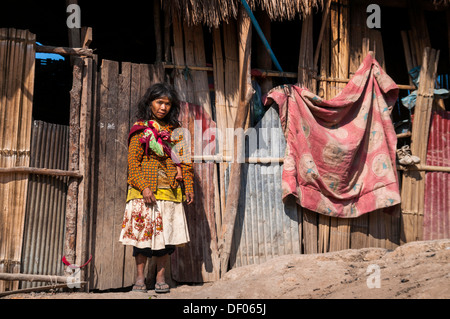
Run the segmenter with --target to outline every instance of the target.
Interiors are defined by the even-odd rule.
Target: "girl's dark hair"
[[[164,82],[153,84],[150,88],[149,88],[139,102],[138,101],[136,116],[138,120],[150,120],[154,118],[150,106],[152,101],[162,97],[167,97],[171,102],[171,108],[169,112],[164,119],[164,121],[171,125],[175,127],[181,126],[178,120],[179,115],[180,111],[180,101],[177,93],[173,86]]]

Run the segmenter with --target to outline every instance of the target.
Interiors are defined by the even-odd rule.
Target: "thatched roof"
[[[212,27],[216,27],[222,22],[226,22],[232,18],[237,18],[238,10],[241,4],[241,0],[162,0],[164,10],[173,10],[186,20],[189,25],[198,24],[203,24]],[[248,3],[252,10],[259,8],[267,12],[271,20],[291,20],[298,16],[303,17],[312,10],[316,10],[322,8],[324,0],[247,0]]]

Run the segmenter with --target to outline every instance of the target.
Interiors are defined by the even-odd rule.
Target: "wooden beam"
[[[0,273],[0,280],[11,281],[15,281],[46,282],[63,283],[67,283],[69,277],[65,276],[49,275],[29,274],[13,273]]]
[[[233,154],[234,160],[231,166],[228,191],[226,199],[226,205],[219,248],[221,267],[221,276],[227,272],[236,217],[241,186],[241,165],[236,159],[243,154],[237,154],[243,149],[241,144],[246,142],[241,139],[235,137],[234,146],[234,152]],[[234,126],[235,129],[244,128],[249,110],[249,103],[254,93],[251,83],[250,71],[251,55],[251,21],[244,9],[240,7],[238,24],[239,28],[238,36],[239,46],[239,101]]]
[[[85,56],[89,57],[93,57],[93,49],[81,48],[64,47],[44,46],[36,45],[36,52],[45,53],[51,53],[63,55]]]
[[[18,166],[20,167],[0,168],[0,174],[21,173],[25,173],[37,175],[60,176],[66,176],[76,178],[83,178],[83,175],[78,170],[74,171],[70,171],[55,169],[40,168],[28,167],[22,167]]]
[[[0,292],[0,297],[6,296],[14,294],[28,293],[33,292],[47,290],[55,289],[64,288],[68,287],[68,284],[54,284],[56,285],[51,285],[35,287],[22,289],[14,290],[12,291]],[[81,286],[86,284],[88,282],[80,282],[76,284]]]
[[[418,165],[416,166],[399,166],[399,169],[403,171],[423,171],[442,172],[450,172],[450,167],[446,166],[440,166],[422,165]]]

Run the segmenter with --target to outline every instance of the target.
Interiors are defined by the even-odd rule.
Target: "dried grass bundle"
[[[218,27],[220,23],[227,22],[230,18],[236,20],[240,4],[240,0],[167,0],[162,2],[162,8],[167,12],[173,12],[184,18],[188,25],[204,24],[210,27]],[[267,12],[271,20],[293,20],[298,13],[301,18],[310,13],[313,9],[317,10],[323,6],[323,0],[248,0],[249,6],[254,10],[258,7]]]

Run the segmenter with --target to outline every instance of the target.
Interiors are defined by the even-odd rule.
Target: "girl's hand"
[[[194,199],[194,193],[186,193],[187,204],[189,205],[189,204],[193,203]]]
[[[144,200],[145,203],[151,205],[152,205],[156,203],[156,199],[153,193],[149,188],[145,188],[142,193]]]

